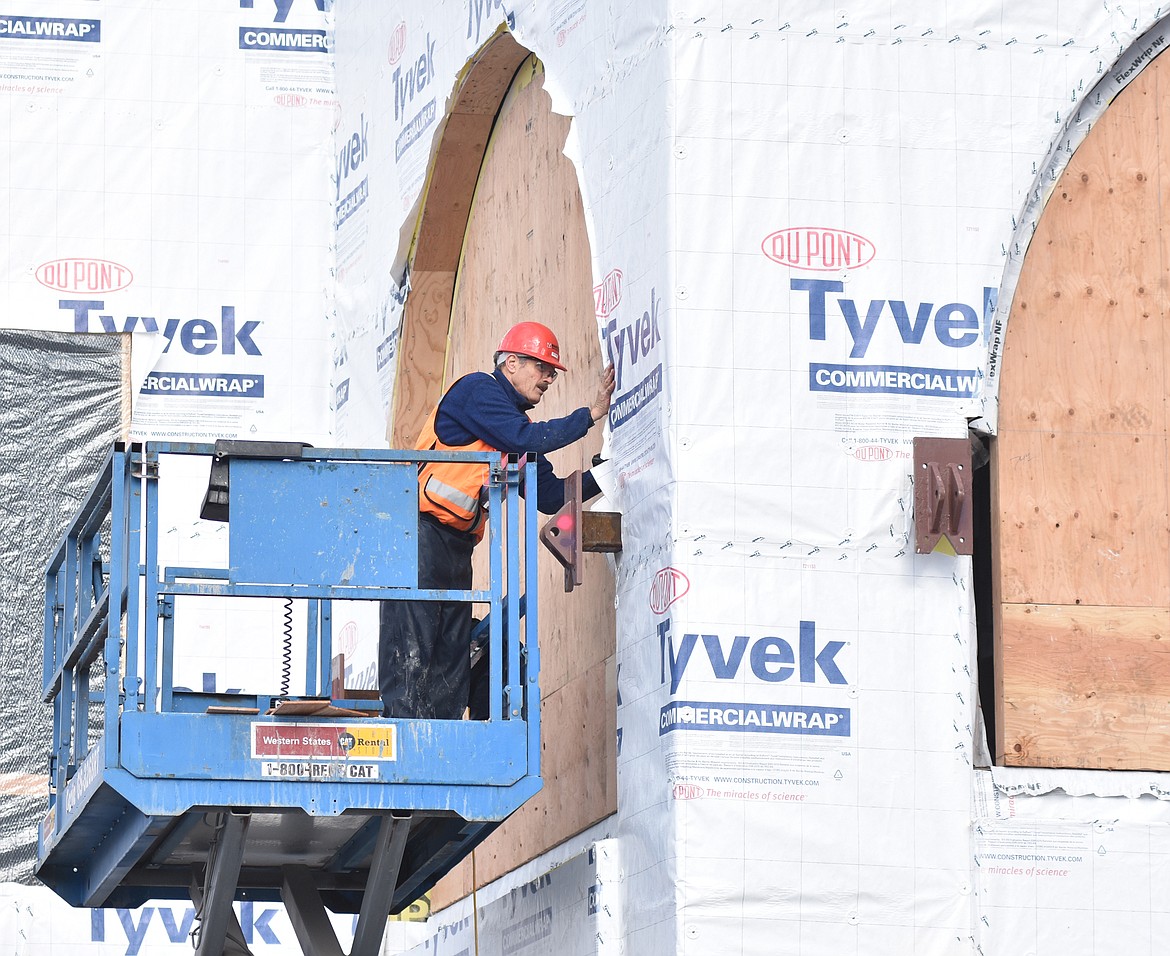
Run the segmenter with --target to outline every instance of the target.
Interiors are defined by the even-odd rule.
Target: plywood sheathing
[[[616,708],[612,706],[616,693],[616,666],[611,656],[553,692],[544,694],[542,705],[542,769],[544,788],[476,850],[475,876],[479,887],[536,857],[596,822],[597,807],[611,807],[605,814],[612,813],[616,785],[616,767],[612,745],[616,732]],[[433,912],[468,895],[473,891],[471,862],[467,861],[449,873],[432,891],[431,904]]]
[[[997,549],[998,659],[1002,689],[997,756],[1008,765],[1170,770],[1170,526],[1167,391],[1167,273],[1170,255],[1165,247],[1163,194],[1170,194],[1170,142],[1163,134],[1159,106],[1170,87],[1170,59],[1156,59],[1110,106],[1072,158],[1053,190],[1027,253],[1005,340],[993,518]]]
[[[1015,718],[1008,763],[1029,766],[1073,766],[1090,769],[1147,768],[1164,766],[1170,749],[1170,723],[1165,718],[1170,687],[1170,609],[1163,607],[1091,607],[1040,605],[1005,605],[1004,610],[1004,654],[1013,665],[1005,676],[1005,691],[1018,710],[1026,702],[1027,723]]]
[[[561,373],[532,414],[538,421],[563,415],[593,400],[602,368],[593,303],[591,260],[576,172],[562,152],[570,120],[552,113],[540,70],[531,62],[518,72],[513,67],[489,114],[500,116],[475,175],[450,171],[448,182],[474,183],[474,201],[459,228],[459,249],[448,235],[441,243],[429,244],[430,198],[420,228],[412,289],[406,305],[403,366],[399,376],[395,423],[412,445],[420,423],[449,384],[464,373],[491,369],[493,353],[506,329],[517,321],[534,320],[550,325],[558,336],[567,372]],[[584,585],[565,595],[562,568],[541,548],[539,617],[543,790],[476,850],[476,878],[481,885],[532,859],[616,811],[616,705],[614,583],[605,555],[585,555]],[[469,74],[462,90],[481,91],[473,98],[484,106],[506,71],[488,48]],[[586,467],[602,444],[599,426],[582,441],[549,456],[559,474]],[[438,909],[472,892],[472,869],[469,860],[442,880],[431,893],[432,909]],[[444,134],[430,191],[437,189],[439,165],[446,167],[448,142]],[[486,546],[476,554],[477,582],[486,583]],[[466,160],[476,151],[455,140],[452,147]],[[506,35],[495,41],[519,49]],[[442,222],[458,222],[457,210]],[[459,262],[446,260],[455,249]]]
[[[387,436],[392,447],[413,447],[426,416],[440,397],[455,278],[476,183],[496,113],[515,74],[528,53],[505,32],[487,45],[471,66],[457,92],[442,133],[442,146],[437,152],[426,193],[410,265],[411,290],[405,305],[395,395]]]
[[[120,411],[121,427],[119,431],[118,440],[129,443],[130,439],[130,430],[133,413],[133,400],[134,392],[131,373],[132,365],[132,334],[122,333],[119,337],[121,341],[121,349],[122,371],[120,389]]]

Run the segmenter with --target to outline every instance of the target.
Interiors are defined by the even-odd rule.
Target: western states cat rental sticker
[[[253,726],[252,741],[252,757],[261,761],[261,775],[266,777],[319,780],[352,781],[367,781],[379,778],[379,765],[362,760],[396,760],[396,738],[394,725],[372,728],[359,725],[308,723],[258,723]]]

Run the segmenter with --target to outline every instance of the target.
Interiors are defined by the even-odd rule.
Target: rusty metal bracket
[[[583,582],[582,556],[584,552],[605,553],[619,553],[621,549],[621,513],[583,511],[581,505],[581,471],[577,470],[565,478],[565,502],[561,509],[541,527],[540,540],[565,568],[565,591],[570,592]]]
[[[946,542],[942,550],[949,550],[956,554],[969,555],[973,554],[972,515],[972,471],[970,445],[968,438],[956,439],[915,437],[914,442],[914,492],[916,553],[930,553],[939,547],[940,540]]]
[[[540,539],[565,568],[565,591],[570,592],[578,585],[582,584],[582,540],[578,532],[581,527],[581,472],[577,469],[564,480],[565,500],[562,508],[543,525],[540,532]]]

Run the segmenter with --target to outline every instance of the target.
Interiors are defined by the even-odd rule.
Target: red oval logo
[[[75,293],[109,293],[126,288],[134,280],[131,269],[114,262],[100,259],[77,258],[55,260],[41,264],[35,271],[35,277],[40,284],[57,291]]]
[[[609,272],[599,284],[594,287],[595,311],[597,316],[603,318],[608,317],[621,301],[623,272],[616,268]]]
[[[779,264],[802,270],[817,271],[836,271],[859,268],[872,261],[877,251],[874,244],[858,234],[839,229],[815,227],[791,227],[771,233],[761,243],[762,250],[769,259]]]
[[[359,642],[360,634],[357,622],[349,621],[339,630],[333,640],[335,648],[343,654],[352,655],[355,651]]]
[[[395,28],[392,34],[389,43],[387,53],[389,65],[394,65],[398,63],[402,56],[406,47],[407,33],[407,25],[405,21],[401,21]]]
[[[274,101],[278,106],[291,107],[302,107],[308,105],[308,98],[302,95],[293,93],[278,94],[274,97]]]
[[[883,461],[891,459],[894,455],[893,451],[889,446],[878,444],[868,444],[858,446],[852,449],[851,453],[858,461]]]
[[[652,610],[655,614],[663,614],[674,603],[689,591],[690,583],[686,575],[680,571],[668,566],[657,573],[650,589],[649,603]]]

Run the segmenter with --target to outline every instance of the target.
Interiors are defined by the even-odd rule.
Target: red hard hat
[[[547,327],[537,322],[525,321],[512,326],[504,335],[496,351],[497,353],[510,352],[531,357],[544,362],[562,371],[566,370],[564,365],[560,363],[560,348],[555,334]]]

